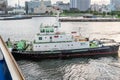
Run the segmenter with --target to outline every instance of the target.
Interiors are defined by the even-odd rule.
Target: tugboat
[[[15,58],[18,59],[37,59],[35,60],[41,59],[62,58],[80,57],[87,56],[92,56],[109,55],[117,55],[119,47],[119,44],[117,43],[113,40],[102,39],[100,40],[95,39],[93,40],[89,40],[89,38],[84,38],[84,37],[79,35],[75,35],[76,32],[72,32],[71,34],[67,34],[64,32],[60,32],[59,30],[60,26],[51,26],[47,25],[47,26],[40,25],[40,33],[36,34],[33,42],[28,42],[24,40],[18,41],[19,42],[14,42],[12,49],[12,53]],[[113,44],[107,45],[109,44],[107,43],[115,43]],[[59,25],[59,20],[58,23]]]

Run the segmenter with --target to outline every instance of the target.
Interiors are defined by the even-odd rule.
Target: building
[[[77,9],[78,8],[77,5],[77,0],[70,0],[70,9]]]
[[[95,11],[99,12],[100,11],[101,5],[96,4],[92,4],[90,8],[91,11]]]
[[[111,6],[109,5],[105,5],[103,4],[100,11],[102,14],[103,12],[106,13],[113,11],[111,10]]]
[[[7,13],[7,7],[8,5],[7,0],[0,0],[0,14],[4,14]]]
[[[12,10],[8,11],[8,14],[25,14],[25,9],[23,8],[15,8]]]
[[[96,11],[100,13],[104,13],[103,12],[107,13],[112,11],[111,7],[108,3],[108,5],[103,4],[101,5],[96,4],[92,4],[90,8],[91,11]]]
[[[115,11],[120,11],[120,0],[110,0],[110,3],[112,7],[114,10]]]
[[[37,7],[41,6],[41,1],[37,0],[34,0],[30,1],[26,1],[25,4],[26,13],[29,14],[34,13],[34,8],[39,8]],[[51,1],[49,0],[45,1],[44,0],[44,5],[47,6],[51,6]]]
[[[86,11],[90,8],[91,0],[70,0],[70,8],[72,9],[76,9],[82,11]]]
[[[46,5],[45,5],[43,0],[41,0],[40,5],[39,6],[34,8],[34,13],[36,14],[43,13],[41,14],[46,13],[47,13],[46,10],[47,9]]]
[[[63,3],[63,1],[57,1],[55,6],[59,7],[61,10],[70,10],[70,4],[68,3]]]
[[[40,2],[38,1],[26,1],[25,4],[26,13],[29,14],[34,12],[34,8],[39,6],[40,4]]]
[[[45,5],[43,0],[41,0],[41,2],[39,3],[41,3],[39,7],[34,8],[34,14],[44,14],[57,13],[57,11],[60,11],[60,9],[55,7],[49,6],[47,6]]]

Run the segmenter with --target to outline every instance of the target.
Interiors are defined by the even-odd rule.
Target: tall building
[[[111,5],[114,9],[116,11],[120,11],[120,0],[110,0]]]
[[[81,11],[86,11],[90,8],[91,0],[70,0],[70,8],[73,9],[77,9]]]
[[[70,0],[70,8],[73,9],[77,9],[77,0]]]

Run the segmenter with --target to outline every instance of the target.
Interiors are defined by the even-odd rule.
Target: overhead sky
[[[102,4],[103,3],[108,4],[110,0],[91,0],[93,4],[94,3],[98,3]],[[13,6],[18,3],[18,0],[8,0],[8,5],[12,5]],[[71,0],[51,0],[53,4],[54,3],[57,1],[69,2]],[[19,0],[20,4],[20,5],[24,6],[24,2],[27,1],[31,1],[29,0]]]

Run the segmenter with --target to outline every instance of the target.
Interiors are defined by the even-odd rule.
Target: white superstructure
[[[35,36],[35,40],[33,46],[33,51],[45,51],[60,50],[69,50],[76,49],[89,48],[89,42],[86,38],[82,38],[79,36],[75,36],[71,34],[67,34],[63,32],[58,32],[57,30],[57,26],[43,26],[41,25],[40,29],[40,33]]]

